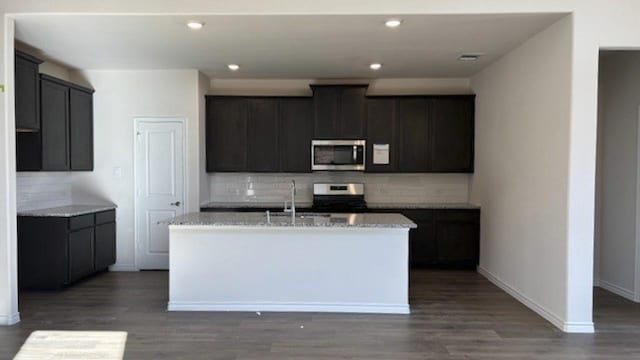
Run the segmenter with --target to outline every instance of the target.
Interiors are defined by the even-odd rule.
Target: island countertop
[[[289,214],[271,213],[268,219],[266,212],[254,213],[222,212],[200,212],[196,213],[190,213],[161,222],[171,226],[224,227],[228,226],[265,227],[328,227],[351,228],[417,228],[416,224],[406,217],[400,214],[392,213],[335,214],[328,214],[298,213],[294,223]]]

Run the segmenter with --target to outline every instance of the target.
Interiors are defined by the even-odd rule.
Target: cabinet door
[[[279,138],[278,103],[277,99],[247,99],[247,170],[258,172],[277,172],[279,169]]]
[[[41,163],[42,149],[41,136],[40,132],[16,132],[16,167],[17,171],[37,171],[41,170]]]
[[[247,167],[247,135],[246,100],[241,98],[207,97],[206,126],[206,145],[207,171],[211,172],[218,171],[245,171]]]
[[[313,90],[314,114],[314,139],[334,139],[338,136],[336,124],[338,116],[339,106],[339,91],[334,87],[315,87]]]
[[[312,106],[312,99],[293,99],[281,99],[279,104],[280,130],[280,171],[285,172],[301,172],[299,173],[311,172],[311,143],[313,127]]]
[[[428,148],[427,101],[423,98],[404,98],[398,100],[398,116],[397,121],[399,137],[398,152],[398,169],[402,172],[424,172],[428,170]]]
[[[16,129],[40,130],[39,101],[40,94],[39,73],[39,64],[19,55],[15,55],[15,107]]]
[[[410,257],[410,261],[411,267],[427,267],[437,265],[438,261],[437,246],[435,234],[435,228],[433,210],[403,210],[403,214],[417,224],[417,229],[411,229],[409,233]]]
[[[85,229],[69,233],[69,244],[68,248],[69,254],[69,282],[75,281],[94,272],[94,228],[85,228]]]
[[[98,271],[106,269],[110,265],[114,264],[116,259],[116,223],[107,223],[105,224],[97,225],[95,228],[95,250],[94,254],[95,258],[94,270]]]
[[[396,101],[392,98],[369,98],[367,101],[367,129],[366,172],[393,172],[397,170],[396,151],[397,146],[396,141]],[[389,144],[389,164],[373,164],[373,144]]]
[[[69,125],[68,121],[69,117],[69,87],[45,79],[41,79],[41,110],[42,114],[41,118],[42,138],[42,170],[58,171],[70,169],[69,158]]]
[[[431,146],[431,172],[473,172],[474,166],[474,97],[461,97],[459,98],[436,98],[431,100],[429,108],[430,134],[429,142]]]
[[[364,138],[366,111],[366,100],[365,95],[366,91],[366,87],[343,87],[340,92],[340,96],[339,115],[337,125],[339,139],[351,139],[358,140]]]
[[[479,212],[475,210],[439,210],[436,215],[436,231],[438,262],[443,265],[469,268],[473,268],[478,264],[479,254]]]
[[[69,91],[69,116],[70,138],[70,162],[71,170],[84,170],[88,171],[93,170],[93,109],[92,94],[72,88]]]

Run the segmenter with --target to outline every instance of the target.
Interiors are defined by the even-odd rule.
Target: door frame
[[[134,117],[132,136],[133,152],[133,165],[134,169],[133,174],[133,183],[132,188],[134,196],[134,221],[133,225],[134,233],[134,267],[135,271],[140,271],[139,262],[139,246],[138,225],[139,203],[137,191],[138,172],[137,153],[137,129],[139,124],[144,123],[180,123],[182,127],[182,143],[183,179],[183,201],[185,212],[189,205],[188,201],[187,162],[187,144],[188,138],[186,135],[186,118],[180,117],[156,116],[158,117],[148,116],[144,117]]]
[[[633,300],[637,303],[640,303],[640,105],[638,109],[637,135],[636,136],[637,147],[636,168],[636,204],[635,208],[636,212],[635,241],[635,262],[634,285],[634,296]]]

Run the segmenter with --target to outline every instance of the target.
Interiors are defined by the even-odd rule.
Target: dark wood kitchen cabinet
[[[474,171],[474,121],[475,101],[473,96],[458,96],[456,97],[448,97],[436,98],[429,100],[429,112],[430,132],[429,141],[430,147],[429,152],[431,156],[430,163],[430,172],[452,173],[457,172],[465,173]]]
[[[15,55],[15,110],[16,128],[18,132],[40,131],[40,96],[39,65],[43,62],[32,56],[16,50]]]
[[[247,100],[247,169],[258,172],[275,172],[279,171],[280,160],[279,151],[279,106],[278,99],[270,98],[256,98]]]
[[[40,132],[18,132],[16,148],[17,154],[17,171],[93,171],[93,90],[86,88],[41,73],[39,82],[40,96],[39,110],[40,116]]]
[[[431,172],[436,173],[472,173],[474,169],[474,107],[475,97],[471,95],[446,95],[442,96],[391,96],[369,97],[367,101],[368,107],[367,126],[368,154],[372,154],[374,143],[390,143],[390,165],[374,165],[370,155],[367,166],[367,172],[390,172],[413,173]]]
[[[92,171],[94,166],[93,161],[93,98],[92,93],[74,88],[70,88],[69,93],[69,130],[70,152],[70,164],[71,170],[78,171]]]
[[[42,170],[49,171],[62,171],[70,169],[69,142],[69,88],[64,85],[46,78],[42,78],[41,86],[42,136]]]
[[[434,220],[434,211],[430,210],[402,210],[402,214],[410,219],[417,224],[417,228],[410,230],[409,235],[410,257],[410,263],[411,267],[427,267],[437,265],[439,260],[437,254],[438,244],[435,230],[436,228]]]
[[[478,264],[479,258],[480,217],[479,210],[460,210],[448,209],[438,211],[435,216],[435,236],[437,240],[437,249],[438,263],[450,267],[475,268]]]
[[[302,97],[252,97],[230,96],[207,96],[206,142],[207,172],[311,172],[310,147],[312,131],[311,99]]]
[[[211,96],[207,98],[206,107],[206,148],[207,170],[209,172],[246,171],[247,167],[247,110],[246,99],[239,97],[221,97]]]
[[[313,137],[316,139],[364,139],[365,135],[366,111],[366,92],[368,85],[312,85],[314,108],[314,133]]]
[[[409,97],[397,99],[398,115],[397,119],[398,133],[398,168],[399,172],[427,172],[429,169],[429,148],[428,143],[429,139],[428,106],[426,99],[419,97]]]
[[[288,173],[306,173],[311,172],[311,144],[313,128],[312,101],[310,98],[283,98],[279,100],[280,132],[279,136],[280,144],[280,171]]]
[[[366,172],[376,172],[380,173],[395,172],[398,170],[397,151],[396,100],[393,98],[369,98],[367,101],[367,127]],[[373,164],[373,148],[374,144],[389,144],[389,164]]]
[[[18,216],[18,271],[19,285],[20,289],[39,290],[53,290],[61,288],[96,272],[106,270],[108,266],[115,263],[116,239],[115,209],[99,212],[69,217],[23,216]]]

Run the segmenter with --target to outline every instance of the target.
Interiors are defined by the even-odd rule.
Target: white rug
[[[122,360],[126,344],[127,332],[99,331],[36,331],[31,334],[18,353],[13,360],[29,360],[36,359],[40,360],[47,359],[55,360],[64,359],[97,359]]]

